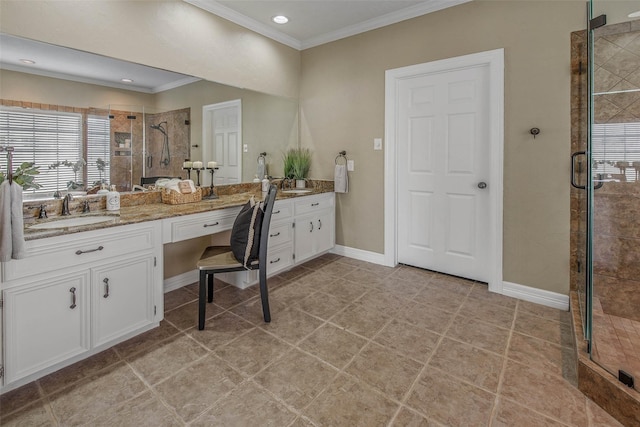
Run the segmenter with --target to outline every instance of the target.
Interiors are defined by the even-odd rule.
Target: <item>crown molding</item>
[[[274,29],[268,25],[248,17],[213,0],[182,0],[184,1],[269,38],[298,50],[303,50],[372,30],[454,6],[472,1],[473,0],[430,0],[375,18],[309,39],[299,40]]]

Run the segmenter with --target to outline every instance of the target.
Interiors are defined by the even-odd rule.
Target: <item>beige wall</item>
[[[334,159],[339,150],[346,150],[349,158],[355,160],[355,171],[350,174],[350,194],[337,196],[337,244],[379,253],[384,251],[383,209],[384,151],[373,151],[373,138],[384,136],[384,70],[498,48],[505,48],[504,241],[503,273],[505,281],[568,294],[569,284],[569,160],[570,142],[570,32],[585,27],[585,7],[583,2],[569,1],[476,1],[469,3],[311,49],[302,52],[301,109],[301,144],[314,150],[313,178],[331,178]],[[542,133],[534,140],[528,132],[531,127],[539,127]]]
[[[180,0],[126,1],[100,0],[83,1],[73,0],[1,0],[0,5],[0,29],[5,33],[87,51],[178,72],[239,87],[290,97],[298,97],[300,55],[298,51],[243,28]]]

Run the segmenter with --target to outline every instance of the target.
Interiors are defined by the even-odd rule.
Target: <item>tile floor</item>
[[[485,285],[405,266],[388,268],[334,255],[326,255],[270,280],[272,323],[263,324],[257,289],[241,290],[218,282],[213,303],[208,305],[206,330],[196,331],[196,284],[165,294],[165,318],[160,327],[0,397],[1,425],[182,426],[466,426],[616,426],[620,425],[575,388],[576,373],[569,313],[489,293]]]

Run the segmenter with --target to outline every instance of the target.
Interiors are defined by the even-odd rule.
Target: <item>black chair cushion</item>
[[[262,203],[257,203],[252,199],[245,204],[235,219],[230,238],[230,246],[234,256],[242,265],[246,267],[253,261],[258,260],[258,255],[262,221],[264,214]]]

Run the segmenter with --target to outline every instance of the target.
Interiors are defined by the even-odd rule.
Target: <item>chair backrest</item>
[[[155,177],[141,177],[141,186],[155,184],[158,179],[165,179],[163,178],[170,179],[174,178],[176,177],[162,176],[157,176]]]
[[[258,257],[261,265],[266,262],[266,258],[268,246],[269,230],[273,207],[275,201],[277,190],[277,186],[272,184],[269,188],[268,192],[265,198],[264,210],[264,214],[262,222]],[[266,265],[264,265],[265,269]]]

